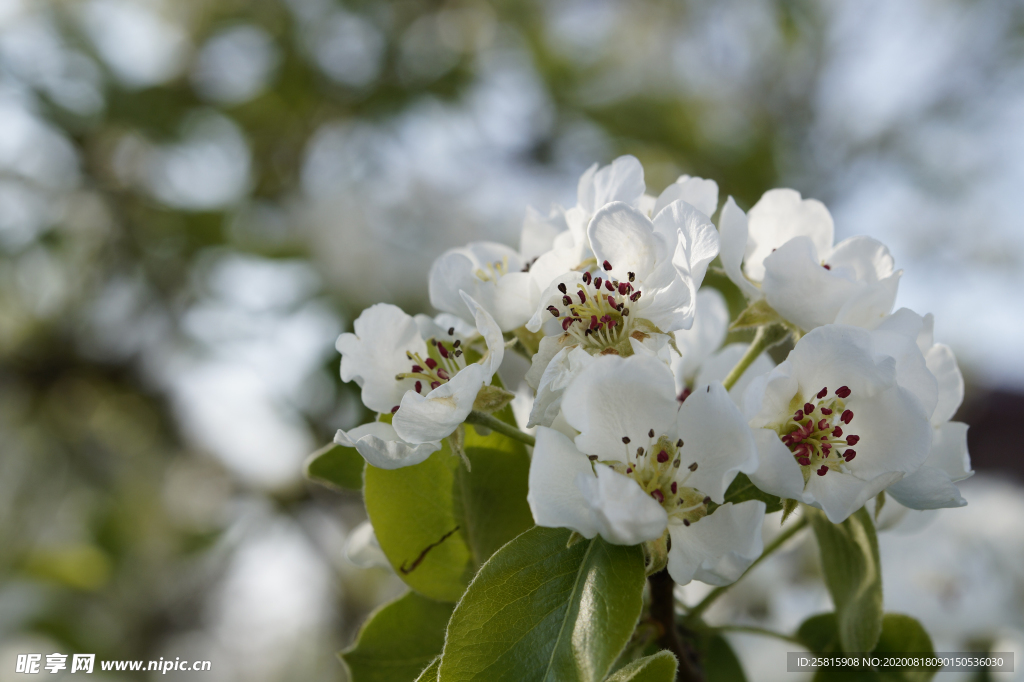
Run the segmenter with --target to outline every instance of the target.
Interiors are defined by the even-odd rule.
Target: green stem
[[[808,524],[807,516],[801,516],[791,526],[780,533],[764,550],[761,555],[753,562],[739,579],[731,584],[715,588],[700,602],[689,611],[686,616],[686,622],[696,621],[707,608],[728,589],[753,570],[757,565],[774,552],[783,544]]]
[[[479,411],[473,410],[466,418],[465,423],[483,426],[518,441],[530,446],[535,446],[535,438],[528,434],[491,415]]]
[[[776,632],[768,629],[754,626],[732,625],[726,625],[717,627],[711,629],[715,631],[728,632],[736,632],[754,634],[775,638],[805,647],[807,646],[802,641],[795,637]]]
[[[723,385],[727,390],[731,389],[753,362],[767,349],[785,340],[791,331],[779,322],[759,327],[752,342],[744,355],[724,379]]]

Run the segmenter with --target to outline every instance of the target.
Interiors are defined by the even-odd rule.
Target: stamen
[[[653,429],[653,428],[649,430],[648,434],[649,438],[654,438],[655,433]]]
[[[823,387],[817,394],[816,396],[819,400],[824,398],[827,395],[828,391],[827,387]]]
[[[840,398],[844,400],[850,396],[852,392],[850,388],[844,385],[837,389],[835,393]]]
[[[848,445],[852,446],[857,444],[860,439],[860,435],[849,435],[846,439]]]
[[[664,502],[664,495],[660,489],[656,489],[651,492],[651,496],[655,499],[660,503]]]
[[[688,527],[689,525],[690,527],[691,523],[689,520],[690,519],[684,519],[683,522],[684,526]]]
[[[602,277],[597,277],[595,278],[594,279],[594,285],[595,289],[600,289],[602,281]]]
[[[622,437],[622,439],[623,443],[628,445],[630,442],[630,438],[626,436]]]
[[[694,472],[698,469],[698,464],[697,462],[693,462],[688,468],[689,471]]]
[[[677,448],[681,448],[684,446],[684,442],[681,438],[677,440],[676,445]]]
[[[822,465],[816,472],[819,476],[823,476],[827,474],[830,468],[826,465]]]
[[[565,283],[561,283],[557,285],[558,290],[562,293],[565,294],[567,293],[567,289]]]
[[[813,413],[816,407],[811,403],[804,403],[803,410],[806,415],[809,415]]]
[[[671,484],[670,488],[672,493],[675,494],[677,493],[677,489],[678,487],[677,482],[673,481]]]
[[[635,273],[629,271],[628,275],[628,279],[631,283],[635,281]]]
[[[598,460],[598,456],[596,455],[589,455],[588,458],[591,461],[596,461]]]
[[[851,410],[847,409],[842,414],[840,417],[840,420],[848,425],[854,416],[854,414]]]
[[[398,404],[391,409],[391,414],[396,414],[400,407]]]
[[[428,358],[424,361],[428,368],[432,370],[436,368],[437,366],[437,361],[432,358]]]
[[[454,327],[450,327],[447,331],[447,332],[449,336],[453,336],[455,331]]]
[[[415,383],[415,389],[417,393],[421,393],[422,387],[422,382],[418,380]]]
[[[612,266],[608,260],[603,261],[603,266],[604,270],[609,271],[612,269]]]
[[[857,454],[855,450],[851,449],[847,449],[843,454],[845,461],[848,462],[852,461]]]
[[[592,278],[590,273],[585,271],[582,278],[585,284],[589,285],[591,281]]]
[[[660,463],[666,463],[669,459],[669,454],[664,450],[660,450],[657,456],[657,461]]]

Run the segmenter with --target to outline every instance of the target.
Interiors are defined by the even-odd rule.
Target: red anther
[[[439,378],[446,381],[450,379],[450,375],[448,373],[445,369],[442,368],[437,370],[437,374]]]
[[[656,489],[651,492],[651,496],[655,499],[661,504],[664,500],[664,496],[660,489]]]
[[[608,320],[607,324],[609,328],[613,328],[618,323],[613,319],[609,319],[611,320]]]
[[[690,519],[684,519],[683,522],[684,526],[689,527],[691,524],[692,523],[688,520]]]
[[[446,359],[449,357],[449,353],[444,344],[439,343],[437,347],[439,352],[442,357]]]
[[[422,389],[422,382],[420,381],[416,381],[415,384],[415,389],[417,393],[420,393]]]
[[[430,385],[431,390],[438,388],[441,384],[440,382],[436,381],[432,381]]]
[[[856,451],[852,449],[848,449],[842,454],[846,462],[852,461],[856,455]]]
[[[850,388],[844,385],[837,389],[835,393],[839,398],[844,399],[850,396],[852,392]]]
[[[421,366],[417,365],[413,365],[412,368],[412,373],[420,373],[424,370]]]
[[[593,281],[594,288],[596,289],[600,289],[602,282],[603,281],[601,277],[596,277]]]
[[[825,430],[829,425],[828,421],[824,418],[820,420],[819,421],[817,425],[818,430]]]
[[[797,463],[802,466],[809,466],[810,464],[810,458],[805,456],[803,457],[797,457]]]
[[[677,396],[677,401],[681,403],[685,402],[686,399],[690,396],[692,392],[690,388],[684,388],[682,392]]]
[[[585,292],[581,289],[577,292],[581,304],[585,302],[586,300],[586,296]]]
[[[605,288],[609,291],[615,292],[615,286],[610,279],[605,282]]]
[[[657,456],[657,461],[660,463],[666,463],[669,459],[669,454],[664,450],[660,450]]]
[[[843,431],[840,426],[836,426],[832,431],[832,435],[835,437],[840,437],[843,435]]]
[[[841,421],[849,425],[850,422],[854,416],[854,414],[851,410],[847,409],[842,414],[840,418]]]
[[[815,407],[812,403],[804,403],[803,409],[804,413],[808,415],[813,414]]]
[[[567,295],[562,296],[562,304],[568,306],[572,304],[572,299]]]
[[[851,435],[846,438],[848,445],[852,446],[858,443],[860,439],[860,435]]]
[[[612,295],[608,294],[606,298],[610,306],[614,307],[612,308],[617,308],[617,303],[615,299]]]
[[[783,436],[780,439],[782,443],[788,446],[792,444],[792,440],[791,435],[787,434]]]
[[[635,302],[641,297],[641,292],[642,291],[638,290],[630,296],[630,301]]]
[[[584,272],[582,279],[583,279],[584,283],[589,285],[591,281],[592,278],[590,273],[588,272]]]
[[[635,281],[635,273],[633,272],[628,272],[628,278],[629,282],[631,282]]]
[[[575,318],[572,318],[568,317],[562,320],[562,327],[563,331],[566,331],[571,324],[575,321]]]
[[[820,399],[824,398],[827,394],[828,390],[827,391],[827,387],[823,387],[816,395],[817,398]]]
[[[633,470],[632,467],[627,467],[626,472],[628,474],[632,473]]]
[[[598,319],[596,315],[592,315],[590,323],[589,328],[592,329],[596,328],[598,325]]]
[[[628,283],[619,283],[617,288],[620,295],[626,295],[628,292],[630,287],[629,287]]]
[[[391,414],[396,414],[400,407],[401,406],[397,405],[392,408],[391,409]]]
[[[820,409],[822,414],[827,416],[832,414],[833,410],[829,408],[825,407],[821,407]]]
[[[425,361],[425,363],[429,369],[433,369],[436,368],[438,363],[432,358],[428,357]]]
[[[793,420],[796,421],[801,421],[804,417],[804,411],[801,409],[794,414]]]
[[[603,261],[603,266],[604,270],[609,271],[612,269],[612,266],[608,260]]]
[[[670,489],[673,494],[677,493],[677,491],[678,487],[677,482],[673,481],[671,484]]]
[[[562,293],[565,294],[567,293],[567,289],[565,283],[561,283],[557,285],[558,290]]]
[[[823,268],[827,270],[831,270],[831,266],[827,264],[823,264]]]
[[[816,472],[819,476],[823,476],[826,475],[829,469],[827,465],[822,465]]]
[[[552,305],[553,306],[548,306],[547,309],[555,318],[559,317],[560,313],[560,312],[556,307]]]

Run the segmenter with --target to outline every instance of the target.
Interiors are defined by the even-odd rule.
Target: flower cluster
[[[971,475],[964,425],[951,420],[963,397],[963,380],[949,347],[934,342],[931,317],[893,308],[901,273],[883,243],[857,236],[833,245],[833,221],[825,205],[787,189],[770,190],[745,214],[730,196],[720,210],[717,183],[684,175],[656,197],[646,194],[642,167],[634,157],[625,156],[602,168],[593,166],[580,179],[576,206],[526,215],[519,249],[478,241],[442,254],[429,271],[429,293],[438,317],[409,316],[392,304],[368,308],[338,340],[342,378],[360,385],[364,404],[382,416],[376,421],[336,435],[336,443],[354,448],[374,467],[391,469],[419,464],[448,442],[458,454],[465,422],[481,424],[513,399],[497,374],[507,350],[522,353],[531,361],[525,380],[531,391],[523,429],[536,429],[532,450],[527,501],[536,523],[621,545],[644,545],[651,572],[666,566],[674,581],[724,585],[737,579],[762,552],[761,528],[768,498],[815,507],[839,524],[884,492],[908,508],[928,509],[966,505],[955,483]],[[741,473],[758,495],[730,496],[730,486]],[[757,327],[752,343],[735,341],[737,329]],[[727,297],[744,312],[730,317]],[[711,267],[716,288],[702,285]]]

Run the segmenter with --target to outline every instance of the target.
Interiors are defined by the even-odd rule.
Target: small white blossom
[[[566,392],[562,410],[568,424],[578,432],[574,442],[554,429],[539,427],[530,471],[528,500],[537,525],[570,528],[589,538],[599,535],[615,544],[635,544],[660,538],[667,530],[669,534],[668,570],[676,582],[684,584],[695,578],[715,585],[734,581],[762,551],[760,526],[766,506],[759,501],[722,505],[709,514],[711,502],[722,504],[727,487],[739,471],[752,471],[758,463],[752,438],[741,414],[719,383],[703,387],[681,403],[676,398],[673,376],[664,363],[647,356],[620,357],[598,357],[575,378]]]
[[[919,469],[928,457],[932,434],[929,418],[937,404],[938,386],[915,342],[902,334],[880,330],[871,332],[847,325],[829,325],[817,328],[801,338],[784,363],[752,382],[743,398],[759,450],[760,466],[750,477],[760,490],[822,508],[832,522],[840,523],[878,493]]]
[[[722,263],[725,271],[752,302],[762,298],[785,319],[805,331],[833,322],[872,328],[892,311],[901,271],[894,271],[894,262],[887,248],[879,242],[866,236],[853,237],[833,246],[833,220],[826,207],[814,199],[802,200],[798,192],[786,188],[767,191],[746,216],[730,197],[723,208],[719,223],[722,240]]]

